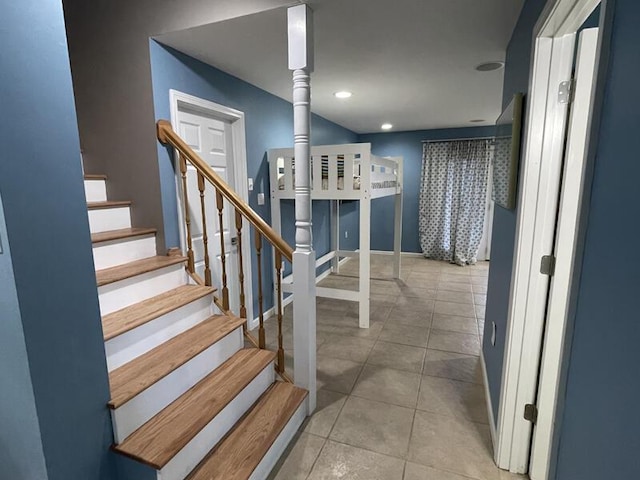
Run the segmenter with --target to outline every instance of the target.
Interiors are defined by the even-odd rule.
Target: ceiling
[[[377,132],[383,122],[392,122],[394,131],[399,131],[472,126],[493,124],[501,110],[503,70],[479,73],[474,67],[484,62],[504,60],[506,48],[524,0],[317,0],[307,2],[314,11],[315,70],[312,76],[312,111],[357,133]],[[286,9],[281,8],[226,21],[162,35],[157,40],[291,102],[292,81],[287,65]],[[354,92],[348,100],[337,100],[333,94],[342,90]],[[481,119],[485,122],[469,123]]]

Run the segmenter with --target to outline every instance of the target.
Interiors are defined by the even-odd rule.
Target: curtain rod
[[[457,141],[480,140],[494,140],[500,138],[509,138],[509,136],[486,136],[484,137],[478,137],[456,138],[442,139],[426,140],[422,140],[422,143],[430,143],[447,142]]]

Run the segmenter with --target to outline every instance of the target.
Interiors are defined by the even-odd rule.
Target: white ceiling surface
[[[493,124],[501,112],[503,70],[482,73],[474,69],[479,63],[504,60],[506,48],[524,0],[318,0],[307,2],[314,11],[315,70],[312,76],[312,112],[359,133],[378,132],[383,122],[392,122],[394,131],[416,130]],[[286,9],[278,9],[163,35],[157,38],[161,42],[291,102],[292,81],[287,63]],[[341,90],[353,91],[353,97],[347,100],[337,100],[332,93]],[[485,119],[486,123],[469,123],[473,119]]]

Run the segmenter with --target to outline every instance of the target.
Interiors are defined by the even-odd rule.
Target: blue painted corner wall
[[[486,366],[493,415],[497,421],[498,415],[506,334],[508,310],[515,243],[516,223],[516,209],[508,210],[496,205],[492,229],[491,266],[489,273],[484,338],[482,349]],[[536,22],[546,3],[546,0],[526,0],[507,49],[505,67],[503,93],[503,108],[510,102],[514,94],[520,92],[525,93],[525,111],[526,109],[533,31]],[[491,344],[491,330],[492,322],[496,323],[496,345]]]
[[[16,354],[14,360],[20,363],[12,374],[20,375],[19,384],[8,384],[3,360],[0,417],[0,451],[12,457],[1,461],[0,474],[1,478],[38,480],[113,479],[112,454],[109,449],[112,438],[110,416],[105,403],[110,399],[83,181],[80,150],[62,6],[60,0],[24,0],[19,2],[4,2],[0,22],[0,104],[6,121],[0,130],[3,158],[0,162],[0,185],[6,228],[1,234],[4,248],[2,256],[3,281],[0,287],[2,301],[0,347],[1,355]],[[23,429],[15,432],[15,422],[24,419]],[[10,261],[13,271],[13,281],[6,273]],[[7,446],[6,434],[17,433]],[[32,391],[30,396],[26,368],[27,364]],[[6,389],[20,388],[12,397]],[[12,338],[18,342],[14,345],[6,345]],[[25,476],[11,472],[30,472]]]
[[[640,203],[637,186],[640,170],[637,153],[640,149],[640,91],[637,86],[640,73],[640,29],[640,3],[635,0],[616,0],[605,2],[601,33],[609,44],[608,70],[603,76],[599,130],[594,131],[598,143],[590,145],[590,155],[594,155],[593,174],[579,283],[566,381],[563,412],[560,424],[555,479],[560,480],[589,480],[639,478],[640,468],[640,412],[637,407],[637,399],[640,394],[640,379],[638,375],[640,335],[640,317],[637,300],[640,289],[640,275],[635,258],[640,230]]]
[[[421,178],[423,140],[437,140],[457,138],[471,138],[489,136],[494,136],[494,127],[470,127],[468,128],[456,128],[398,132],[364,134],[358,135],[358,142],[371,143],[372,147],[372,153],[379,156],[402,156],[404,171],[402,237],[402,252],[421,252],[418,228],[419,193]],[[371,250],[393,251],[394,205],[394,200],[391,196],[372,201],[371,244]]]
[[[175,50],[150,40],[152,80],[156,119],[170,119],[169,90],[174,89],[245,112],[245,118],[248,176],[254,179],[254,189],[249,196],[250,206],[270,223],[269,174],[266,154],[269,149],[292,146],[293,130],[293,112],[291,104],[250,84]],[[180,242],[176,207],[175,176],[171,159],[166,148],[159,144],[158,150],[166,241],[167,246],[179,246]],[[351,143],[358,141],[356,134],[316,115],[312,115],[312,145]],[[314,201],[312,206],[314,246],[319,257],[330,250],[329,202]],[[283,236],[290,244],[294,245],[293,202],[282,202]],[[357,232],[358,220],[350,211],[343,211],[341,222],[347,229]],[[272,291],[273,285],[270,268],[263,269],[263,283],[266,292]],[[264,191],[266,199],[265,205],[258,205],[256,195]],[[265,309],[271,308],[273,301],[272,295],[266,293],[265,298]],[[271,253],[268,249],[264,265],[271,265]],[[254,312],[257,312],[257,295],[254,295]],[[253,271],[257,271],[255,255],[253,261]],[[257,291],[257,278],[253,277],[255,291]]]

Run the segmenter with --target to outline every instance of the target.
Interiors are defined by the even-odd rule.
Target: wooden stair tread
[[[84,180],[107,180],[107,176],[103,174],[85,174],[84,176]]]
[[[110,408],[114,409],[119,407],[153,384],[181,366],[194,357],[243,324],[245,320],[240,318],[215,315],[182,333],[126,364],[112,371],[109,375],[111,393]]]
[[[86,207],[90,210],[113,208],[121,207],[130,206],[132,202],[127,200],[123,201],[108,201],[88,202]]]
[[[146,300],[127,307],[107,315],[102,318],[104,340],[107,341],[117,336],[133,329],[163,315],[179,308],[214,292],[215,288],[197,285],[184,285]]]
[[[237,423],[231,431],[204,459],[187,478],[187,480],[244,480],[248,479],[292,416],[307,396],[307,391],[288,383],[280,382],[275,382],[265,393],[244,417]]]
[[[155,270],[172,265],[185,262],[187,258],[179,256],[155,256],[100,270],[96,271],[96,278],[98,287],[112,283]]]
[[[92,243],[97,243],[134,237],[153,234],[156,234],[157,230],[154,228],[123,228],[125,229],[120,229],[101,232],[91,234]]]
[[[275,359],[275,352],[250,348],[238,351],[228,360],[133,433],[122,443],[113,448],[119,452],[151,466],[156,469],[161,469],[209,423],[262,371]]]

